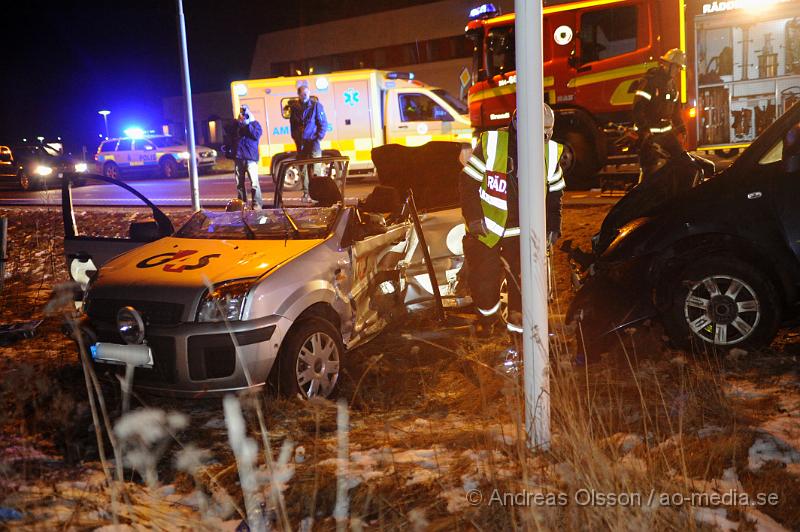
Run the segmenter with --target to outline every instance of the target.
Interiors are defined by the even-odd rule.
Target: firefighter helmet
[[[244,202],[239,198],[233,198],[226,203],[225,212],[238,212],[244,210]]]
[[[677,65],[684,69],[686,68],[687,61],[685,52],[679,48],[674,48],[667,51],[660,59],[665,62]]]
[[[547,103],[543,103],[543,114],[544,132],[547,141],[552,137],[555,117],[553,111]],[[510,129],[513,134],[517,134],[517,110],[515,109],[512,115]]]

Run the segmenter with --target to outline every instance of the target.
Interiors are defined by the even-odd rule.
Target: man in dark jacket
[[[327,131],[327,120],[323,105],[318,100],[310,98],[310,91],[306,82],[299,82],[297,90],[298,100],[290,109],[290,119],[291,135],[296,145],[299,159],[303,159],[321,157],[322,153],[320,144]],[[308,200],[308,168],[304,166],[301,170],[303,177],[303,194],[304,200]]]
[[[258,141],[262,133],[262,127],[251,114],[247,105],[241,105],[237,123],[234,140],[235,172],[234,172],[237,184],[237,195],[247,205],[247,192],[245,186],[246,173],[250,177],[251,185],[252,207],[261,209],[263,205],[258,175],[258,166],[259,154]]]

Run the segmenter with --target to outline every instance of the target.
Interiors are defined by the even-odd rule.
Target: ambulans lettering
[[[200,269],[208,265],[212,258],[217,258],[221,256],[220,254],[211,254],[202,256],[193,264],[182,263],[189,257],[197,253],[197,250],[182,250],[180,251],[164,253],[152,256],[139,262],[136,267],[141,269],[157,267],[163,265],[163,271],[170,272],[179,273],[185,270],[195,270]]]
[[[500,193],[505,194],[507,191],[507,183],[506,179],[500,176],[491,174],[487,176],[487,185],[490,190]]]
[[[288,126],[279,126],[274,128],[272,134],[275,135],[289,135],[290,133],[290,127]]]

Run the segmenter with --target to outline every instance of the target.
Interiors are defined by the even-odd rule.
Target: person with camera
[[[310,92],[307,82],[299,81],[297,88],[298,99],[290,109],[290,123],[291,135],[297,147],[297,159],[317,158],[322,156],[321,143],[327,131],[327,119],[323,105],[316,99],[310,98]],[[308,165],[304,165],[301,171],[303,179],[303,199],[308,201]]]
[[[262,208],[262,195],[258,175],[258,166],[259,154],[258,141],[262,134],[262,128],[252,115],[247,105],[242,105],[237,120],[234,138],[234,148],[235,166],[234,173],[237,185],[237,195],[241,201],[247,204],[246,175],[251,179],[252,208]]]

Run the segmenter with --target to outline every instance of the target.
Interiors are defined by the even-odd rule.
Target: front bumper
[[[595,355],[604,352],[620,331],[650,318],[656,317],[658,313],[652,298],[652,291],[647,280],[647,261],[632,261],[624,264],[605,265],[592,275],[585,278],[581,287],[576,293],[567,311],[566,322],[578,324],[578,339],[579,349],[587,355]]]
[[[214,166],[217,160],[213,158],[197,158],[197,164],[199,168],[209,168]],[[180,159],[180,164],[184,167],[188,167],[188,159]]]
[[[282,341],[292,322],[279,315],[253,320],[224,323],[185,323],[173,326],[149,326],[146,330],[145,341],[151,348],[153,359],[153,368],[135,368],[134,383],[135,388],[172,396],[195,397],[202,395],[220,394],[262,385],[267,378],[278,353]],[[82,326],[85,336],[92,341],[122,343],[114,325],[86,321]],[[120,372],[122,367],[96,360],[95,364],[98,369]]]

